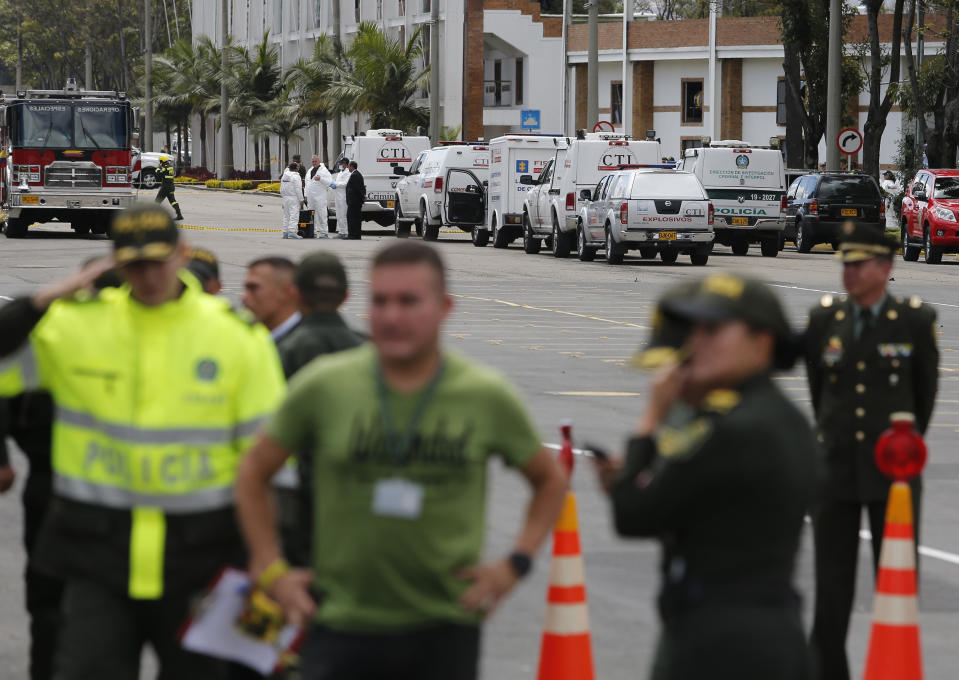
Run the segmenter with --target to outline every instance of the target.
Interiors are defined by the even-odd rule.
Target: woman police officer
[[[796,343],[779,301],[768,286],[755,280],[722,274],[674,287],[658,302],[651,344],[639,358],[639,364],[660,366],[624,461],[597,462],[601,482],[611,498],[616,529],[622,536],[659,537],[664,550],[659,608],[663,624],[651,676],[655,680],[698,678],[749,680],[804,680],[808,675],[807,649],[800,619],[799,600],[791,583],[804,516],[813,496],[816,440],[806,419],[773,384],[771,371],[793,366]]]

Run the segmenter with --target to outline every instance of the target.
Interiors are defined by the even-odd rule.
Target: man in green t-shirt
[[[437,252],[425,244],[404,241],[383,250],[374,258],[370,280],[370,326],[372,343],[316,360],[293,377],[287,399],[242,464],[237,485],[238,512],[251,555],[251,577],[281,604],[290,622],[310,625],[302,656],[303,677],[308,680],[370,680],[388,677],[398,680],[474,680],[477,676],[480,622],[530,569],[532,558],[551,529],[560,510],[567,484],[563,470],[542,444],[520,401],[502,376],[439,347],[440,330],[453,304],[446,290],[445,268]],[[310,450],[314,513],[312,569],[290,569],[282,559],[270,505],[270,480],[292,452]],[[483,540],[488,457],[495,454],[523,473],[534,492],[511,555],[479,565]]]

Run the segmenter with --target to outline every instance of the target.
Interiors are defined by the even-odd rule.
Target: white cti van
[[[521,183],[532,186],[524,201],[524,246],[533,245],[533,251],[539,251],[534,242],[544,238],[550,243],[555,257],[567,257],[575,245],[577,222],[583,203],[580,193],[583,189],[594,188],[603,176],[627,167],[673,168],[673,164],[663,165],[660,142],[652,140],[631,140],[628,136],[614,133],[587,133],[568,141],[568,149],[558,149],[555,158],[539,177],[521,177]]]
[[[452,142],[421,152],[408,170],[396,166],[396,174],[403,176],[396,185],[395,208],[395,229],[397,237],[407,237],[413,225],[424,240],[436,240],[442,226],[453,226],[467,232],[486,223],[486,189],[489,178],[489,148],[487,144]]]
[[[366,201],[362,209],[363,220],[376,222],[382,226],[394,226],[395,190],[400,177],[395,168],[408,169],[418,154],[430,148],[429,138],[424,136],[408,136],[398,130],[384,129],[371,129],[360,135],[352,135],[344,137],[344,148],[337,161],[344,159],[356,162],[367,189]],[[329,196],[329,208],[331,215],[336,214],[333,192]]]
[[[492,236],[494,248],[506,248],[514,240],[523,234],[523,207],[526,194],[533,187],[522,183],[520,178],[525,175],[539,176],[547,165],[553,160],[557,150],[567,148],[567,139],[560,136],[511,134],[493,139],[489,142],[490,156],[486,225],[472,229],[472,240],[475,246],[481,247],[486,245]]]
[[[783,157],[780,151],[769,147],[753,146],[739,140],[711,141],[708,147],[687,149],[680,169],[694,174],[703,184],[715,209],[715,243],[730,246],[735,255],[746,255],[750,244],[759,242],[763,256],[776,257],[782,245],[784,223],[786,184]]]

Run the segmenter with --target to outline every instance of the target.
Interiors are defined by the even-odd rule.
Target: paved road
[[[457,307],[445,331],[448,346],[496,366],[511,377],[526,398],[546,441],[558,441],[557,425],[564,417],[573,419],[577,441],[593,441],[618,450],[643,402],[648,377],[625,368],[626,361],[646,336],[651,306],[663,288],[686,277],[721,269],[760,276],[777,287],[795,324],[804,324],[806,310],[825,293],[839,290],[838,265],[829,252],[801,255],[790,249],[771,260],[754,253],[737,258],[720,246],[704,270],[682,262],[673,266],[631,258],[622,266],[554,259],[548,252],[529,257],[515,246],[506,251],[473,248],[465,234],[442,234],[440,247],[448,262]],[[959,280],[959,262],[949,256],[940,267],[898,261],[891,290],[900,294],[917,294],[937,306],[942,354],[940,396],[928,439],[931,461],[927,471],[921,542],[930,548],[922,559],[922,620],[927,679],[953,679],[959,591],[959,451],[954,444],[959,427],[959,304],[954,291]],[[597,674],[599,680],[626,680],[645,676],[658,628],[653,602],[657,582],[658,548],[652,542],[624,542],[612,534],[606,505],[584,460],[579,460],[572,484],[578,496]],[[391,236],[371,228],[362,241],[284,241],[279,237],[280,205],[275,197],[182,190],[178,192],[187,222],[187,238],[220,254],[227,294],[239,294],[245,262],[266,252],[297,256],[316,248],[328,248],[345,259],[355,292],[345,310],[351,323],[363,328],[367,261]],[[535,678],[549,558],[544,552],[532,576],[494,616],[486,629],[483,678]],[[45,228],[23,241],[0,240],[0,295],[9,296],[27,291],[76,267],[84,258],[108,250],[103,239],[74,237],[61,228]],[[26,639],[20,576],[22,565],[18,504],[10,497],[0,501],[0,636],[0,680],[24,677]],[[488,525],[488,551],[495,555],[508,549],[527,495],[516,476],[493,465]],[[854,675],[860,676],[869,632],[872,582],[866,544],[860,554],[860,584],[849,643]],[[778,377],[780,386],[804,409],[810,408],[805,378],[797,371]],[[807,534],[799,562],[798,581],[808,607],[812,586],[812,555]]]

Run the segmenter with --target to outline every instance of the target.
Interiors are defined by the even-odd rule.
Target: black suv
[[[786,193],[787,207],[785,218],[785,240],[793,240],[799,252],[808,253],[816,243],[829,242],[836,250],[840,226],[847,221],[861,222],[873,225],[879,230],[885,231],[885,213],[884,202],[877,182],[872,176],[856,173],[826,172],[816,172],[795,179]]]

